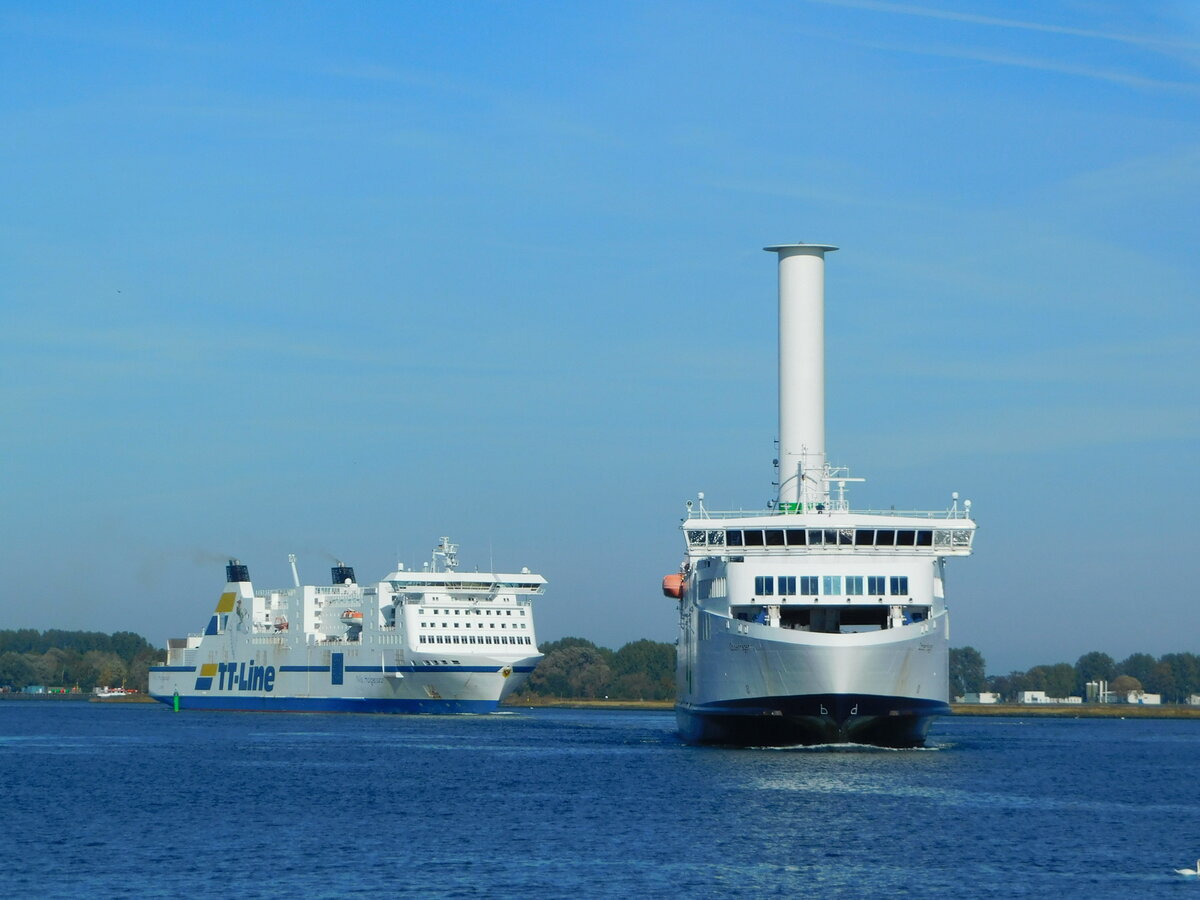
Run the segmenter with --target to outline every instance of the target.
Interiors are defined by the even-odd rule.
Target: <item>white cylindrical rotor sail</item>
[[[795,243],[768,246],[763,249],[778,254],[779,300],[779,503],[783,511],[804,511],[829,502],[826,478],[824,394],[824,253],[838,249],[831,245]]]

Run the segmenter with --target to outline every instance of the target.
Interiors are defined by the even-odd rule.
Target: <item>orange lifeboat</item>
[[[663,577],[662,588],[664,596],[676,598],[682,598],[685,588],[685,576],[682,574],[674,574]]]
[[[346,625],[357,626],[361,626],[363,622],[363,613],[358,610],[348,610],[343,611],[340,617],[341,622]]]

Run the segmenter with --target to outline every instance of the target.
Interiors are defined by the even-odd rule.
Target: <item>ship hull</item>
[[[378,650],[362,653],[375,659],[374,664],[361,664],[352,650],[336,654],[327,664],[300,664],[295,655],[284,651],[265,653],[259,646],[251,665],[233,662],[151,667],[149,696],[160,702],[183,709],[242,711],[391,713],[414,714],[488,713],[496,710],[501,700],[522,685],[534,668],[539,657],[527,657],[509,662],[494,659],[471,661],[478,664],[450,665],[380,664]]]
[[[695,636],[682,663],[680,698],[675,710],[680,737],[688,743],[736,746],[782,746],[839,743],[857,743],[891,747],[922,747],[935,717],[951,713],[947,695],[948,642],[947,631],[948,614],[943,612],[926,622],[880,631],[857,634],[822,635],[731,621],[711,613],[698,612],[711,620],[693,633],[712,634],[707,640]]]
[[[726,704],[698,707],[681,704],[675,708],[679,735],[688,743],[736,746],[786,746],[851,743],[900,748],[923,747],[932,722],[937,716],[951,713],[948,704],[914,698],[855,694],[813,694],[753,698]]]

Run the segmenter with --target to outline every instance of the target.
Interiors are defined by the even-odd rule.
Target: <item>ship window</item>
[[[755,581],[755,595],[768,596],[773,595],[774,591],[774,580],[773,576],[756,576]]]
[[[745,544],[747,546],[763,546],[763,532],[760,530],[745,530],[743,533]]]
[[[818,529],[809,529],[807,535],[807,543],[812,546],[819,546],[823,544],[823,531]]]
[[[915,533],[910,530],[898,530],[896,542],[897,546],[913,546],[915,541]]]
[[[800,594],[807,596],[814,596],[818,594],[818,576],[800,576]]]
[[[709,546],[723,546],[725,542],[725,535],[723,531],[718,530],[708,531],[707,540]]]
[[[854,542],[855,546],[874,546],[874,530],[870,529],[859,529],[855,531]]]
[[[858,596],[863,594],[863,576],[846,576],[845,581],[846,595]]]
[[[836,546],[838,542],[838,531],[835,529],[825,529],[823,533],[823,541],[826,546]]]
[[[855,533],[854,529],[841,529],[839,532],[839,537],[838,541],[840,545],[848,546],[853,545],[855,541]]]
[[[704,546],[705,544],[706,532],[702,530],[689,530],[687,533],[687,537],[689,545],[694,546]]]
[[[796,593],[796,576],[778,576],[779,595],[783,596],[794,596]]]
[[[895,542],[895,531],[892,529],[881,529],[876,531],[876,546],[892,546]]]
[[[886,593],[885,589],[886,585],[886,580],[884,576],[868,576],[868,594],[876,596]]]
[[[784,532],[779,529],[769,529],[765,531],[765,542],[767,546],[784,546]]]
[[[932,530],[919,530],[916,534],[917,539],[916,542],[917,546],[932,546],[933,534]]]
[[[741,531],[737,530],[731,530],[726,532],[728,546],[743,546],[743,535]]]
[[[890,579],[890,593],[893,595],[906,595],[909,593],[908,588],[908,580],[907,576],[892,576]]]
[[[789,546],[804,546],[806,543],[806,532],[801,529],[788,529],[786,532],[786,541]]]
[[[841,594],[842,579],[841,576],[823,576],[823,594],[828,595],[836,595]]]

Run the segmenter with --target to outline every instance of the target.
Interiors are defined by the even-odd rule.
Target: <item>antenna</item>
[[[297,558],[295,554],[289,554],[288,557],[291,568],[294,585],[294,587],[300,587],[300,581],[296,565],[296,560]]]

